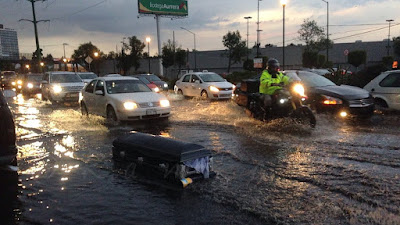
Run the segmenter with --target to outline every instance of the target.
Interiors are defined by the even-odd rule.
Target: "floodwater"
[[[249,118],[239,106],[229,101],[216,102],[182,99],[169,95],[172,102],[172,114],[168,123],[146,122],[122,124],[116,127],[107,127],[103,118],[95,116],[81,117],[78,105],[55,106],[36,98],[26,99],[19,96],[9,101],[15,117],[17,131],[19,152],[18,158],[19,166],[18,172],[6,171],[1,172],[2,193],[8,197],[1,204],[5,223],[28,224],[257,224],[400,224],[400,115],[377,113],[374,117],[366,121],[353,120],[343,121],[328,115],[318,115],[316,129],[294,124],[288,119],[280,119],[265,123]],[[112,140],[131,131],[137,131],[154,134],[202,145],[212,150],[214,158],[214,171],[218,174],[215,178],[195,183],[183,189],[152,177],[127,173],[112,161]]]

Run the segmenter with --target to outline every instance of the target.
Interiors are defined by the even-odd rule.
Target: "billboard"
[[[170,15],[175,16],[187,16],[188,14],[188,5],[187,1],[179,0],[138,0],[138,7],[139,13],[144,14]]]

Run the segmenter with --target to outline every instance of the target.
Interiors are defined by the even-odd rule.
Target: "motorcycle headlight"
[[[60,85],[54,85],[53,88],[54,93],[58,94],[58,93],[62,92],[62,89]]]
[[[27,86],[30,90],[31,89],[33,88],[33,84],[32,83],[28,83]]]
[[[298,83],[299,84],[295,84],[293,88],[294,92],[300,95],[301,96],[305,96],[305,91],[303,85]]]
[[[133,102],[126,102],[123,104],[125,109],[128,110],[133,110],[137,108],[137,104]]]
[[[16,85],[16,82],[14,82],[10,83],[14,86]]]
[[[160,106],[163,107],[169,107],[170,105],[170,104],[169,100],[160,100]]]
[[[210,86],[209,88],[211,92],[219,92],[219,89],[218,88],[214,86]]]
[[[322,96],[324,97],[323,104],[326,105],[338,105],[343,104],[343,101],[341,99],[325,95]]]
[[[164,88],[168,88],[168,84],[165,83],[164,86]]]

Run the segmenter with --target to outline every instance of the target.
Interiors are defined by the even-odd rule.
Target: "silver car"
[[[79,94],[82,89],[86,84],[82,80],[76,73],[72,72],[48,72],[43,76],[43,80],[41,84],[41,91],[43,100],[49,100],[53,103],[60,102],[74,102],[78,103],[79,99]]]

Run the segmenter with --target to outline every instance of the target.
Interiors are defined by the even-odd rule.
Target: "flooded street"
[[[172,114],[168,123],[147,122],[129,123],[114,127],[107,127],[103,118],[95,116],[82,117],[78,106],[54,105],[36,98],[24,99],[20,96],[8,100],[15,117],[19,153],[18,158],[18,172],[2,171],[2,192],[7,198],[2,205],[6,223],[27,224],[256,224],[400,224],[400,114],[376,114],[373,118],[363,121],[356,120],[340,121],[329,115],[317,115],[317,125],[315,129],[295,124],[284,118],[265,123],[249,118],[241,107],[230,101],[209,102],[192,99],[178,99],[171,94]],[[154,134],[202,145],[213,151],[215,178],[192,184],[183,190],[157,179],[136,174],[127,174],[112,161],[112,142],[118,137],[132,131],[137,131]]]

